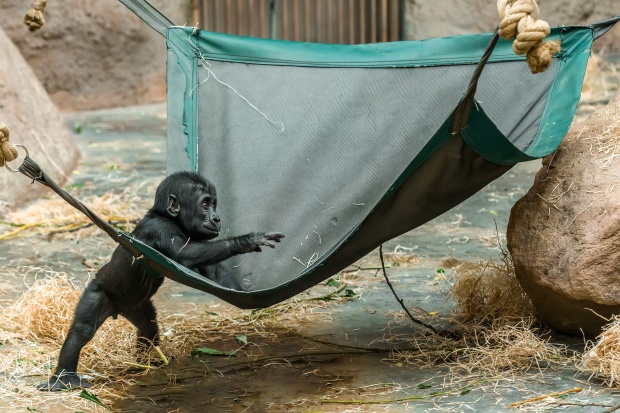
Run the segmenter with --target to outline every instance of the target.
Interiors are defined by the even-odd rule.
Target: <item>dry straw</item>
[[[81,231],[87,228],[93,228],[89,231],[95,231],[92,223],[82,214],[61,199],[54,199],[50,200],[40,200],[26,208],[6,215],[4,222],[0,222],[0,240],[6,240],[33,235],[42,235],[68,237],[73,237],[77,236],[76,232]],[[120,194],[107,193],[102,196],[85,196],[80,200],[104,220],[130,232],[132,227],[150,206],[145,203],[144,198],[137,197],[132,191],[126,191]]]
[[[577,367],[585,373],[601,379],[610,386],[616,386],[620,385],[620,316],[615,315],[608,325],[604,327],[603,332],[598,336],[596,342],[588,342],[583,355]]]
[[[478,322],[491,322],[501,319],[528,319],[533,317],[533,305],[521,287],[515,275],[514,265],[510,254],[500,244],[501,258],[500,262],[485,260],[475,263],[464,263],[455,268],[452,275],[456,280],[450,291],[451,296],[455,299],[457,306],[455,315],[460,321],[467,322],[473,321]]]
[[[57,406],[64,411],[104,411],[105,409],[78,397],[79,392],[61,393],[44,393],[35,389],[34,384],[43,380],[51,374],[61,346],[71,323],[74,309],[81,295],[67,275],[44,269],[38,269],[42,276],[17,300],[3,309],[0,319],[0,339],[3,356],[0,360],[0,374],[7,378],[4,386],[0,386],[0,405],[20,410],[26,407],[47,411],[50,406]],[[278,335],[292,332],[281,323],[296,324],[311,321],[329,321],[331,316],[322,310],[334,304],[351,298],[341,296],[342,288],[337,289],[324,296],[302,296],[266,310],[244,311],[226,307],[217,307],[218,312],[195,310],[173,313],[163,310],[159,314],[162,353],[169,359],[188,357],[196,347],[218,347],[225,343],[234,347],[224,349],[253,358],[263,355],[262,345],[242,344],[237,338],[250,335],[255,342],[274,343],[279,341]],[[136,368],[135,343],[136,339],[135,328],[120,316],[117,320],[108,319],[98,331],[94,338],[82,351],[78,369],[96,384],[92,391],[108,404],[123,395],[122,388],[134,383],[142,374],[146,374],[161,359],[155,351],[150,352],[152,359],[145,361],[142,368]]]

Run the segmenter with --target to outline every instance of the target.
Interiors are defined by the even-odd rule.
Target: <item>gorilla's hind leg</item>
[[[156,310],[151,300],[146,300],[134,310],[130,312],[123,312],[120,314],[133,324],[137,329],[137,357],[139,362],[143,362],[149,359],[148,354],[152,347],[159,345],[159,330],[156,318]]]
[[[53,376],[46,382],[41,383],[36,387],[41,390],[54,391],[64,390],[76,387],[91,387],[90,383],[82,380],[76,373],[81,350],[93,337],[98,329],[108,317],[115,314],[115,307],[101,287],[96,278],[88,285],[80,299],[75,311],[74,319],[60,353],[58,363]]]

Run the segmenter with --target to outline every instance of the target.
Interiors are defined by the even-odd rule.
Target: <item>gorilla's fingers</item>
[[[261,243],[261,245],[267,246],[271,248],[275,248],[275,243],[270,241],[264,240]]]
[[[276,242],[280,242],[280,239],[285,237],[284,234],[276,232],[265,233],[265,238],[276,241]]]

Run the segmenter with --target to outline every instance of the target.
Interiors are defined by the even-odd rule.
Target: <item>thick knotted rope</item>
[[[34,0],[31,5],[24,18],[24,24],[28,26],[30,31],[35,31],[42,27],[45,23],[44,19],[43,14],[46,4],[48,0]]]
[[[538,6],[535,0],[497,0],[497,6],[501,21],[499,27],[499,35],[506,40],[515,39],[513,43],[513,49],[516,54],[520,55],[527,54],[526,59],[532,73],[540,73],[545,71],[550,66],[553,55],[561,50],[561,46],[559,41],[549,42],[541,42],[550,32],[549,24],[545,21],[538,19],[539,15],[539,11]]]
[[[10,135],[8,127],[4,124],[0,124],[0,167],[4,166],[6,162],[12,161],[18,157],[18,153],[16,148],[13,145],[9,144],[9,137]]]

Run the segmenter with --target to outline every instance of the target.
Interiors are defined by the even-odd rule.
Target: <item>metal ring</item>
[[[22,148],[25,152],[26,153],[26,157],[29,157],[29,153],[27,149],[24,145],[18,144],[14,144],[13,146]],[[19,172],[19,169],[14,170],[9,166],[8,162],[5,162],[5,168],[12,172]]]

